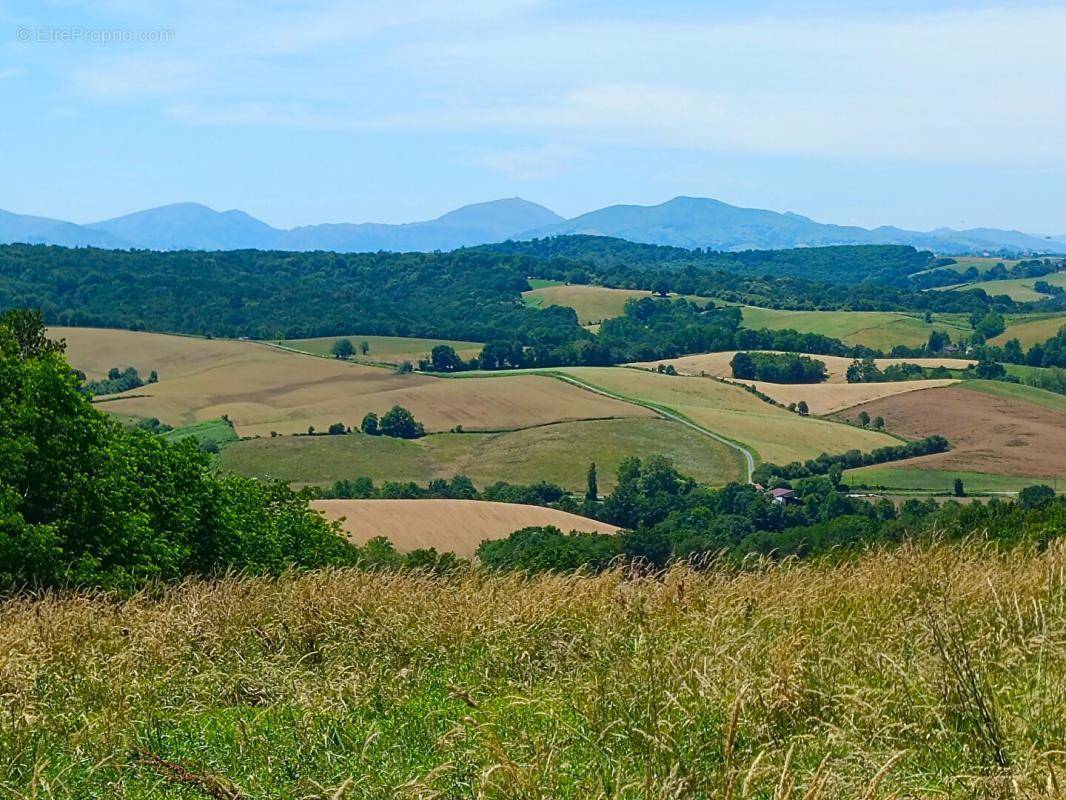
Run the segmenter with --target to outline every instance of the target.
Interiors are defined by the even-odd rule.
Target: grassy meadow
[[[1060,272],[1044,276],[1040,278],[1025,278],[985,281],[959,286],[958,289],[963,290],[981,289],[991,296],[1006,295],[1019,302],[1028,302],[1046,299],[1049,295],[1038,292],[1034,289],[1034,284],[1038,281],[1044,281],[1053,286],[1060,286],[1066,288],[1066,272]]]
[[[592,386],[678,413],[698,425],[750,448],[760,460],[781,464],[815,457],[824,452],[842,453],[852,449],[868,450],[900,443],[891,436],[835,422],[799,415],[766,403],[742,388],[708,378],[671,376],[636,369],[588,368],[566,368],[559,371]]]
[[[0,603],[0,791],[13,798],[164,800],[175,798],[374,800],[381,798],[674,800],[764,798],[1062,798],[1066,773],[1066,550],[1054,541],[1045,551],[996,551],[990,546],[905,546],[832,565],[814,561],[735,572],[674,569],[661,578],[625,580],[621,574],[528,578],[472,572],[449,577],[336,570],[266,579],[232,577],[145,591],[123,602],[92,594],[43,595]]]
[[[409,361],[416,365],[419,359],[428,357],[434,346],[447,345],[453,347],[458,355],[465,359],[476,357],[482,348],[484,343],[453,340],[390,336],[370,336],[358,334],[302,339],[280,340],[277,344],[310,354],[331,357],[331,349],[337,341],[346,338],[350,340],[357,350],[353,360],[377,363],[389,363],[396,364]],[[360,346],[364,341],[369,347],[366,355],[362,354]]]
[[[465,474],[481,487],[500,481],[527,484],[545,480],[574,491],[584,491],[588,462],[596,462],[601,489],[609,491],[614,486],[617,467],[628,455],[667,455],[682,472],[712,486],[743,479],[743,467],[735,451],[707,437],[695,435],[681,424],[663,419],[616,419],[563,423],[498,434],[442,433],[410,441],[385,437],[349,436],[285,437],[246,440],[226,448],[221,457],[224,470],[252,477],[277,478],[299,485],[329,484],[338,479],[371,476],[377,481],[413,481],[423,485],[433,479]]]
[[[577,312],[581,324],[586,325],[599,323],[606,319],[623,315],[626,301],[655,296],[648,291],[610,288],[601,286],[568,284],[546,281],[530,282],[536,288],[522,294],[526,304],[535,307],[544,307],[555,305],[570,307]],[[714,302],[710,297],[685,296],[689,300],[704,305]],[[676,298],[677,294],[669,297]]]
[[[1066,487],[1066,478],[1051,476],[1020,476],[947,469],[934,469],[901,465],[877,465],[844,471],[843,482],[851,487],[865,487],[920,494],[949,495],[953,493],[955,478],[963,479],[965,492],[979,494],[1016,493],[1028,486],[1043,484],[1061,489]]]
[[[1066,325],[1066,314],[1052,314],[1048,315],[1008,315],[1006,319],[1007,327],[1004,333],[989,340],[991,344],[1002,345],[1011,339],[1017,338],[1023,347],[1028,348],[1036,344],[1040,344],[1057,335],[1060,330]]]
[[[933,330],[947,331],[954,340],[963,335],[968,337],[972,329],[966,324],[936,315],[932,323],[926,323],[921,316],[895,312],[803,311],[789,311],[746,306],[742,309],[744,327],[756,329],[793,329],[803,333],[816,333],[839,339],[851,345],[860,345],[888,351],[895,345],[924,346]]]

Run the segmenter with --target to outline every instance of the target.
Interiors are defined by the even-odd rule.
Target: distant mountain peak
[[[201,203],[187,201],[160,206],[83,226],[59,220],[0,211],[0,241],[119,248],[227,250],[233,249],[330,250],[339,252],[447,250],[501,241],[570,234],[609,236],[643,243],[723,250],[768,249],[853,244],[901,244],[948,254],[991,252],[1040,253],[1066,250],[1066,237],[1039,237],[1017,231],[977,228],[961,231],[945,228],[919,233],[887,225],[871,229],[819,223],[801,214],[735,206],[714,198],[679,195],[656,205],[616,204],[566,220],[542,205],[515,196],[465,205],[430,220],[398,224],[370,223],[341,223],[309,225],[287,230],[275,228],[237,208],[219,212]]]

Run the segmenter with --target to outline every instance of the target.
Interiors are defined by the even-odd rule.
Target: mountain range
[[[542,206],[516,197],[465,206],[432,220],[399,224],[367,223],[327,223],[287,229],[275,228],[239,210],[219,212],[197,203],[172,204],[86,225],[42,217],[15,214],[0,210],[0,242],[100,247],[113,249],[196,250],[267,249],[300,251],[323,250],[342,252],[447,250],[508,240],[574,234],[611,236],[636,242],[728,251],[861,244],[904,244],[949,255],[980,253],[1060,253],[1066,250],[1066,236],[1038,236],[1017,231],[985,228],[958,230],[943,228],[919,233],[885,225],[874,229],[820,223],[802,215],[739,207],[709,198],[678,197],[655,206],[613,205],[567,220]]]

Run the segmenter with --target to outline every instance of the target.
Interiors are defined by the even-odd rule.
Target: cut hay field
[[[590,393],[545,376],[521,375],[497,379],[450,380],[415,374],[399,375],[395,371],[298,354],[251,342],[206,340],[119,331],[81,333],[82,329],[66,329],[71,364],[77,368],[110,363],[112,354],[102,356],[93,347],[102,339],[111,341],[116,353],[124,344],[145,369],[160,369],[160,382],[109,398],[103,403],[110,412],[156,418],[178,427],[227,415],[240,436],[301,433],[311,425],[322,431],[335,421],[356,427],[367,412],[383,413],[396,404],[406,407],[431,431],[447,431],[460,424],[467,430],[506,430],[569,420],[653,416],[651,411]]]
[[[1066,326],[1066,314],[1054,314],[1050,315],[1014,315],[1006,317],[1007,329],[1001,334],[988,341],[992,344],[1001,346],[1011,339],[1017,338],[1023,347],[1027,348],[1036,344],[1040,344],[1057,335],[1060,330]]]
[[[48,329],[48,335],[52,338],[65,340],[67,357],[72,366],[83,371],[89,379],[103,379],[112,367],[135,367],[145,380],[153,369],[157,371],[161,379],[174,379],[217,367],[247,356],[250,345],[246,342],[110,329],[53,327]]]
[[[799,384],[780,384],[761,381],[737,380],[739,384],[751,385],[777,402],[787,406],[792,403],[807,402],[809,413],[817,415],[833,414],[858,405],[893,396],[926,389],[948,386],[958,383],[958,379],[929,379],[923,380],[849,384],[845,383]]]
[[[563,368],[562,373],[620,396],[633,398],[672,410],[698,425],[736,442],[749,446],[761,460],[776,463],[786,463],[815,457],[822,453],[842,453],[852,449],[871,450],[881,446],[898,444],[898,440],[890,436],[830,421],[800,416],[764,402],[742,388],[711,379],[665,375],[636,369],[590,368]]]
[[[340,521],[343,529],[351,541],[361,545],[374,537],[383,536],[389,539],[400,552],[431,548],[441,552],[451,552],[463,558],[472,558],[479,544],[487,539],[500,539],[521,528],[536,526],[554,526],[565,532],[571,531],[613,533],[619,530],[612,525],[554,509],[537,506],[468,500],[314,500],[310,505],[330,520]]]
[[[590,285],[562,284],[546,285],[522,294],[526,304],[535,307],[544,307],[555,305],[573,308],[577,313],[581,324],[585,325],[599,323],[608,318],[622,316],[627,300],[654,296],[651,292],[638,290],[618,289]],[[691,296],[685,298],[703,305],[713,302],[711,298]],[[676,299],[677,295],[669,295]]]
[[[467,360],[478,356],[484,343],[453,340],[381,336],[370,336],[358,334],[303,339],[281,340],[277,344],[310,354],[329,357],[334,344],[341,339],[349,339],[356,348],[358,353],[351,360],[368,362],[397,364],[408,361],[416,365],[419,359],[428,357],[434,346],[441,345],[451,346],[462,359]],[[366,342],[370,347],[365,357],[359,350],[361,342]]]
[[[971,329],[952,320],[934,318],[934,322],[926,323],[920,316],[894,312],[804,311],[788,311],[745,306],[742,310],[744,327],[756,329],[765,328],[773,330],[793,329],[803,333],[816,333],[839,339],[851,345],[860,345],[887,351],[896,345],[919,346],[926,343],[931,332],[935,330],[947,331],[955,340],[963,331],[968,336]]]
[[[842,416],[853,421],[863,409],[872,417],[883,416],[888,430],[911,439],[937,434],[945,436],[953,448],[948,452],[925,456],[892,465],[891,469],[928,470],[1022,477],[1066,477],[1066,407],[1066,398],[1029,387],[978,381],[967,381],[957,386],[919,391],[887,398],[849,409]],[[1058,399],[1040,403],[1045,396]],[[1059,409],[1049,404],[1059,402]]]
[[[437,434],[412,441],[356,435],[345,436],[285,437],[246,440],[226,448],[221,457],[224,470],[252,477],[276,478],[299,485],[328,484],[336,480],[366,476],[378,481],[413,481],[422,485],[433,479],[465,474],[482,488],[498,481],[526,484],[546,480],[578,493],[585,488],[588,463],[596,462],[601,491],[612,490],[618,465],[628,456],[665,455],[683,472],[704,484],[717,485],[745,479],[741,457],[730,448],[670,420],[633,418],[562,423],[497,434]]]
[[[720,352],[690,355],[650,362],[638,362],[629,366],[652,370],[659,365],[672,365],[679,374],[725,378],[732,378],[731,362],[737,351]],[[878,367],[883,369],[889,366],[905,363],[912,363],[927,368],[944,367],[955,370],[964,369],[977,362],[968,359],[946,358],[883,358],[875,360]],[[828,383],[841,384],[846,383],[846,371],[854,359],[844,357],[807,354],[801,354],[824,363],[829,374]]]
[[[48,593],[0,603],[0,712],[0,795],[20,800],[331,800],[694,800],[701,798],[820,800],[1062,800],[1066,737],[1066,549],[1054,538],[1041,550],[972,545],[904,546],[831,562],[816,560],[735,571],[674,569],[661,576],[634,577],[617,570],[594,576],[400,572],[316,571],[257,578],[232,576],[151,589],[121,601],[99,593]]]

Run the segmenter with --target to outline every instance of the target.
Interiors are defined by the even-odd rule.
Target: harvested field
[[[907,460],[892,468],[902,467],[1023,476],[1066,476],[1066,414],[1013,397],[997,396],[967,389],[963,385],[915,392],[883,399],[850,409],[841,416],[853,421],[863,409],[872,417],[883,416],[890,431],[911,438],[919,438],[935,434],[944,435],[952,445],[952,451]]]
[[[622,316],[627,300],[655,296],[648,291],[609,288],[600,286],[555,284],[538,288],[522,294],[526,304],[536,307],[544,307],[555,305],[573,308],[577,313],[581,324],[599,323],[608,318]],[[703,305],[713,302],[711,298],[691,296],[685,298]],[[677,295],[668,296],[675,299]]]
[[[310,505],[331,520],[342,520],[342,527],[352,541],[361,544],[377,536],[385,536],[402,552],[425,548],[434,548],[441,552],[451,552],[463,558],[471,558],[482,540],[503,538],[523,527],[552,525],[565,532],[575,531],[613,533],[619,529],[611,525],[554,509],[535,506],[467,500],[316,500]]]
[[[740,384],[751,385],[776,401],[785,405],[806,401],[810,414],[823,415],[835,413],[854,406],[883,398],[920,390],[948,386],[958,383],[958,379],[930,379],[926,380],[855,384],[839,383],[807,384],[778,384],[761,381],[735,381]]]
[[[441,345],[451,346],[462,359],[466,360],[476,357],[483,347],[483,343],[453,340],[350,334],[352,335],[322,337],[307,339],[283,340],[278,343],[292,349],[320,356],[330,356],[332,347],[337,341],[347,338],[358,349],[353,360],[397,364],[408,361],[416,365],[419,359],[428,357],[434,346]],[[369,345],[369,350],[365,356],[358,350],[362,341]]]
[[[955,340],[961,335],[968,336],[971,330],[968,325],[963,326],[954,321],[935,319],[933,323],[926,323],[921,317],[897,312],[801,311],[788,311],[746,306],[742,308],[744,327],[756,329],[763,328],[774,330],[793,329],[803,333],[816,333],[840,339],[850,345],[862,345],[887,352],[895,345],[917,346],[924,345],[933,330],[947,331]]]
[[[67,344],[66,354],[71,365],[83,371],[89,379],[103,379],[112,367],[125,368],[133,365],[145,380],[152,370],[156,370],[161,378],[173,379],[216,367],[247,357],[249,344],[244,342],[110,329],[53,327],[47,330],[50,338],[65,339]]]
[[[497,434],[438,434],[411,441],[355,435],[347,436],[283,437],[246,440],[230,446],[222,453],[222,465],[225,470],[252,477],[280,479],[301,486],[366,476],[378,481],[412,481],[423,484],[433,479],[465,474],[482,488],[496,482],[529,483],[545,480],[573,491],[585,489],[588,463],[597,463],[600,491],[609,492],[615,484],[615,473],[622,460],[631,455],[665,455],[683,472],[704,484],[721,485],[744,477],[740,454],[671,420],[635,418],[562,423]]]
[[[690,355],[650,362],[639,362],[629,365],[644,369],[654,369],[659,365],[672,365],[680,375],[703,375],[722,378],[732,378],[731,362],[737,351],[720,352]],[[934,357],[932,358],[884,358],[875,360],[879,368],[883,369],[889,366],[905,363],[912,363],[927,368],[944,367],[955,370],[965,369],[977,362],[967,359],[945,358]],[[845,357],[807,354],[801,354],[824,363],[829,374],[828,383],[846,383],[846,370],[855,359]]]
[[[560,371],[620,396],[630,397],[671,409],[713,432],[751,447],[762,460],[777,463],[813,458],[822,453],[842,453],[852,449],[870,450],[883,446],[898,444],[898,440],[890,436],[825,420],[800,416],[764,402],[742,388],[710,379],[665,375],[634,369],[604,368],[568,368]]]
[[[545,376],[523,375],[489,379],[448,380],[419,374],[398,375],[391,370],[302,355],[255,343],[196,339],[112,331],[148,366],[168,360],[179,367],[170,372],[160,369],[160,382],[108,398],[100,406],[116,413],[147,417],[153,416],[177,427],[228,415],[240,436],[304,433],[310,424],[322,431],[335,421],[356,427],[367,412],[383,413],[396,404],[406,407],[431,431],[449,430],[459,424],[468,430],[505,430],[571,420],[653,416],[651,411],[590,393]],[[109,362],[92,349],[99,338],[94,332],[82,340],[77,329],[68,329],[70,361],[77,368]]]

